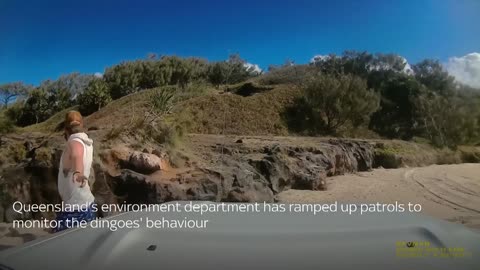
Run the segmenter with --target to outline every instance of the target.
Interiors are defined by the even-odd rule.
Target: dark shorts
[[[91,204],[88,208],[82,211],[78,211],[68,212],[65,211],[57,213],[56,222],[57,220],[57,227],[53,229],[53,232],[57,232],[76,227],[81,222],[89,222],[95,219],[96,218],[96,214],[93,210],[93,204]]]

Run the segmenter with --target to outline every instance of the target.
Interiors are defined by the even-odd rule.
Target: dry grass
[[[119,99],[113,101],[99,111],[85,118],[86,126],[89,127],[95,127],[101,129],[107,129],[115,127],[122,128],[134,127],[140,121],[144,118],[149,106],[151,96],[157,88],[149,89],[125,96]],[[181,101],[193,99],[208,93],[218,92],[211,87],[201,84],[194,84],[183,90],[179,89],[175,95],[177,105],[183,102]]]
[[[459,146],[457,150],[463,162],[470,163],[480,163],[480,147],[476,146]]]
[[[6,155],[10,157],[14,160],[12,161],[19,162],[26,158],[26,151],[24,145],[20,143],[16,143],[11,145],[10,146],[7,153],[9,153]]]
[[[177,115],[183,114],[186,118],[190,119],[191,125],[188,131],[193,133],[216,134],[270,135],[287,135],[288,131],[287,127],[282,118],[281,115],[286,106],[293,103],[294,99],[300,94],[300,90],[292,86],[284,86],[277,87],[272,90],[246,97],[229,93],[208,95],[189,100],[178,105],[175,111]]]
[[[480,162],[480,147],[470,146],[459,146],[456,151],[448,148],[439,149],[434,147],[427,143],[411,142],[396,140],[382,140],[381,142],[377,142],[375,148],[375,154],[378,162],[383,162],[379,166],[394,168],[405,166],[426,166],[432,164],[448,164],[471,163],[476,163]]]
[[[52,149],[51,149],[48,147],[41,147],[35,151],[35,159],[38,161],[44,162],[44,163],[49,165],[50,166],[54,165],[52,164],[51,164],[53,160],[53,154]]]
[[[68,108],[59,112],[55,114],[45,121],[37,124],[35,124],[21,128],[17,128],[17,133],[34,132],[43,132],[48,133],[58,131],[62,129],[62,124],[65,118],[65,115],[68,111],[73,110],[78,110],[78,106],[75,106]]]
[[[140,117],[144,115],[147,109],[148,97],[154,89],[149,89],[123,97],[113,101],[99,111],[85,118],[85,123],[87,127],[96,127],[100,129],[119,128],[125,127],[130,125]]]

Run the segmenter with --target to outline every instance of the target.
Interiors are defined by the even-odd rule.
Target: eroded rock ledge
[[[312,146],[289,146],[281,144],[251,144],[240,142],[225,144],[202,144],[200,148],[195,149],[197,154],[185,168],[175,168],[157,154],[136,152],[125,148],[117,148],[109,150],[102,155],[103,165],[115,186],[113,193],[122,196],[128,202],[134,202],[157,203],[174,200],[198,200],[243,202],[262,201],[273,202],[277,193],[290,188],[314,190],[324,190],[328,188],[326,177],[350,172],[372,170],[374,155],[374,146],[367,142],[332,139]],[[197,158],[203,154],[208,154],[209,158],[202,160]],[[152,172],[153,167],[162,169]],[[132,162],[132,157],[136,157],[136,162]],[[145,171],[151,172],[146,175]]]
[[[294,141],[290,139],[260,139],[227,137],[222,139],[205,137],[192,137],[189,143],[184,149],[179,150],[183,166],[171,166],[169,157],[164,151],[157,149],[146,149],[142,151],[136,151],[126,146],[118,146],[102,151],[99,160],[94,165],[95,180],[93,190],[98,203],[158,203],[175,200],[198,200],[240,202],[275,202],[275,195],[289,188],[315,190],[324,190],[328,188],[327,176],[372,169],[374,158],[374,145],[366,141],[335,139],[304,142],[300,140]],[[56,186],[57,167],[61,146],[49,148],[50,161],[40,161],[33,158],[6,170],[2,175],[5,194],[2,198],[0,220],[9,221],[20,218],[40,218],[37,216],[20,216],[11,210],[11,203],[18,200],[27,203],[56,203],[60,202]]]

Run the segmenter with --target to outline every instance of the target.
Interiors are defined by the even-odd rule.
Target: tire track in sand
[[[448,177],[449,173],[447,173],[449,167],[451,169],[449,165],[442,166],[431,166],[423,168],[416,168],[408,170],[405,174],[406,180],[411,180],[418,184],[419,186],[429,194],[442,201],[455,206],[475,213],[480,214],[480,208],[476,208],[475,206],[480,206],[480,197],[478,193],[473,190],[464,187],[465,183],[473,180],[469,178],[462,178],[457,175]]]

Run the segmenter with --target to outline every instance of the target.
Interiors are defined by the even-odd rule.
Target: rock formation
[[[137,151],[125,146],[118,146],[102,151],[94,166],[95,181],[92,181],[92,189],[99,204],[108,203],[159,203],[175,200],[193,200],[243,202],[274,202],[276,194],[290,188],[314,190],[324,190],[328,188],[327,177],[350,172],[371,170],[374,158],[374,150],[371,142],[335,139],[327,140],[320,140],[314,143],[293,143],[280,140],[269,142],[253,139],[242,139],[242,143],[238,143],[238,139],[233,138],[228,143],[220,144],[215,140],[206,140],[194,142],[192,148],[193,155],[183,167],[170,166],[168,154],[158,149],[151,151]],[[8,221],[18,218],[40,218],[37,216],[29,216],[21,217],[9,210],[11,203],[18,200],[27,203],[56,203],[60,202],[56,187],[56,178],[58,170],[58,160],[61,153],[59,145],[50,148],[46,156],[50,155],[50,160],[30,158],[14,168],[8,168],[3,174],[3,185],[9,196],[2,197],[1,220]],[[112,213],[101,213],[107,215]]]

